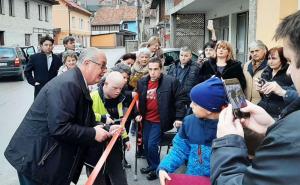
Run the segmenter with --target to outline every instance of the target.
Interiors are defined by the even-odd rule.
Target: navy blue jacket
[[[171,65],[169,69],[167,74],[172,76],[176,78],[180,81],[181,87],[184,88],[187,94],[187,96],[189,96],[190,90],[196,85],[200,82],[199,74],[200,70],[200,67],[196,62],[190,61],[185,65],[183,69],[181,68],[180,61],[176,61],[175,63]]]

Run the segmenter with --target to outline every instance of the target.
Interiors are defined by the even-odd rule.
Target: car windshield
[[[13,48],[0,48],[0,58],[10,58],[15,57],[15,53]]]

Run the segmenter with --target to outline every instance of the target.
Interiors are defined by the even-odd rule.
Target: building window
[[[0,31],[0,45],[4,45],[4,31]]]
[[[30,34],[25,34],[25,46],[30,46]]]
[[[38,5],[38,13],[39,19],[41,22],[42,18],[42,5]]]
[[[9,16],[14,16],[14,0],[10,0],[8,1],[9,9]]]
[[[80,19],[80,29],[83,29],[84,28],[84,24],[83,19]]]
[[[42,38],[42,34],[38,34],[38,43],[40,43],[40,39]]]
[[[145,25],[150,25],[150,17],[145,17]]]
[[[72,28],[75,28],[75,17],[73,15],[72,20]]]
[[[123,24],[123,29],[126,30],[128,30],[128,24],[126,23]]]
[[[4,7],[3,0],[0,0],[0,14],[4,14],[4,9],[3,11]]]
[[[49,21],[48,16],[48,6],[46,6],[44,7],[45,13],[45,21],[48,22]]]
[[[29,1],[25,1],[25,18],[27,19],[31,18],[29,17],[30,13],[30,8],[29,10],[30,6]]]

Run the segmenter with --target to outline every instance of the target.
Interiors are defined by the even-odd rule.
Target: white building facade
[[[52,5],[58,3],[54,0],[0,0],[0,45],[4,45],[9,46],[13,45],[24,46],[28,46],[32,45],[36,47],[39,45],[38,42],[40,37],[47,35],[53,36],[52,13]]]

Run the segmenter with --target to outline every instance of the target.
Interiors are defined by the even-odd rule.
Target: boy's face
[[[68,56],[66,59],[65,64],[66,65],[68,69],[74,68],[75,67],[77,62],[76,58]]]
[[[45,42],[41,45],[41,49],[44,53],[49,54],[52,52],[53,48],[53,43],[51,41],[48,40],[44,41]]]
[[[181,51],[180,54],[180,63],[183,65],[187,64],[190,60],[191,60],[192,56],[191,52],[185,52]]]
[[[66,49],[71,50],[75,50],[75,41],[68,41],[68,43],[64,45]]]
[[[152,81],[157,81],[160,77],[162,72],[162,68],[161,70],[159,63],[149,63],[148,66],[149,74],[151,82]]]
[[[196,117],[201,118],[206,118],[208,116],[210,112],[207,110],[201,107],[192,101],[190,105],[190,106],[192,109],[192,110]]]

